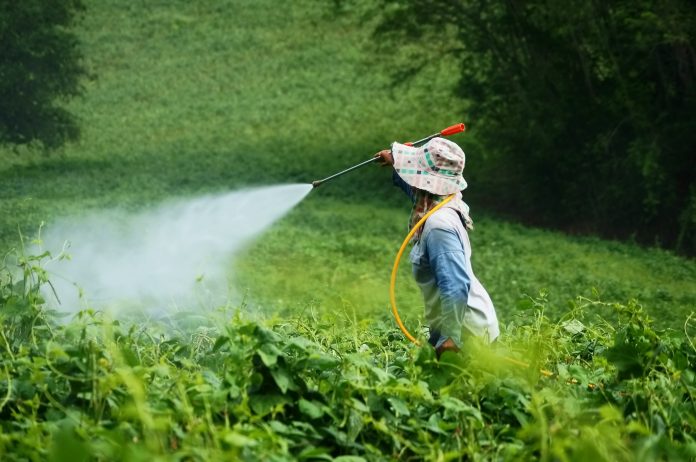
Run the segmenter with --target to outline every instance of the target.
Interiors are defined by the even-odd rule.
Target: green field
[[[35,147],[0,148],[0,247],[7,263],[0,276],[0,320],[0,452],[3,460],[233,460],[367,460],[541,459],[546,460],[646,460],[696,457],[693,323],[686,320],[696,307],[696,263],[659,249],[529,228],[496,218],[470,200],[476,229],[471,233],[474,269],[496,304],[504,333],[499,345],[440,365],[430,350],[408,345],[389,316],[388,274],[406,229],[409,206],[384,169],[369,167],[313,191],[296,209],[229,263],[231,281],[245,299],[205,316],[185,310],[170,321],[111,320],[98,313],[88,313],[59,325],[44,310],[35,285],[43,279],[34,259],[24,268],[32,283],[14,284],[20,233],[32,237],[44,221],[115,207],[141,211],[164,200],[257,185],[310,182],[365,159],[394,140],[419,138],[467,117],[467,103],[449,96],[456,79],[445,62],[405,86],[393,87],[386,64],[393,61],[371,47],[369,29],[349,15],[336,15],[330,4],[302,0],[284,6],[270,1],[131,3],[90,0],[79,31],[91,75],[82,97],[67,104],[82,122],[82,139],[49,154]],[[398,279],[399,307],[408,326],[419,333],[422,306],[405,264]],[[467,180],[473,190],[486,159],[473,132],[455,137],[467,153]],[[505,358],[518,358],[532,367],[512,366]],[[555,377],[545,378],[538,368],[549,369]]]

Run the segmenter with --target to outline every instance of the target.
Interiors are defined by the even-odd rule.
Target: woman
[[[425,305],[425,318],[430,330],[429,343],[435,348],[438,359],[445,351],[458,352],[462,345],[462,332],[480,337],[490,342],[500,334],[495,309],[489,295],[474,274],[471,264],[471,248],[467,230],[473,228],[468,206],[463,202],[461,191],[468,186],[462,175],[465,164],[465,154],[457,144],[443,138],[435,138],[419,148],[393,142],[392,149],[378,152],[375,156],[380,158],[383,165],[393,165],[393,183],[402,188],[412,201],[413,205],[409,221],[409,230],[426,214],[450,195],[455,194],[454,198],[432,215],[414,236],[412,241],[414,245],[410,255],[415,279],[422,292]]]

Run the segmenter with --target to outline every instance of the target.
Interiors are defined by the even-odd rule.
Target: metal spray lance
[[[433,134],[414,142],[403,143],[410,146],[419,146],[424,144],[436,137],[443,136],[450,136],[464,131],[466,126],[462,123],[458,123],[444,129],[437,133]],[[371,163],[379,159],[377,156],[369,159],[323,179],[312,182],[312,186],[315,188],[328,181],[343,175],[354,170]]]

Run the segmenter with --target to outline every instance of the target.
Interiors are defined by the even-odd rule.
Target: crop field
[[[489,213],[471,195],[473,266],[496,305],[503,334],[491,347],[469,339],[462,355],[446,354],[438,362],[431,348],[410,344],[396,326],[389,309],[389,273],[406,230],[410,204],[391,183],[389,170],[369,166],[312,191],[300,204],[225,262],[231,295],[225,304],[178,306],[164,314],[107,312],[87,305],[55,308],[48,261],[56,257],[36,250],[42,236],[59,219],[75,220],[108,209],[145,213],[160,203],[254,186],[311,182],[370,157],[393,141],[419,138],[467,117],[467,103],[450,96],[456,79],[446,58],[405,85],[394,86],[388,65],[407,56],[384,56],[371,43],[370,18],[357,19],[330,2],[213,1],[131,2],[89,0],[78,30],[90,76],[83,96],[65,104],[80,118],[82,138],[50,153],[34,145],[0,149],[0,461],[49,461],[368,460],[574,460],[696,460],[696,262],[662,249],[526,227]],[[424,341],[422,301],[405,258],[397,280],[397,304],[407,327]],[[466,179],[473,191],[487,158],[477,141],[475,128],[453,138],[467,153]]]

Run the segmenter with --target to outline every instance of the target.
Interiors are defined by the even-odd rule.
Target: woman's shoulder
[[[431,215],[426,222],[425,226],[425,230],[436,229],[442,229],[453,230],[462,225],[458,212],[451,208],[443,207]]]

